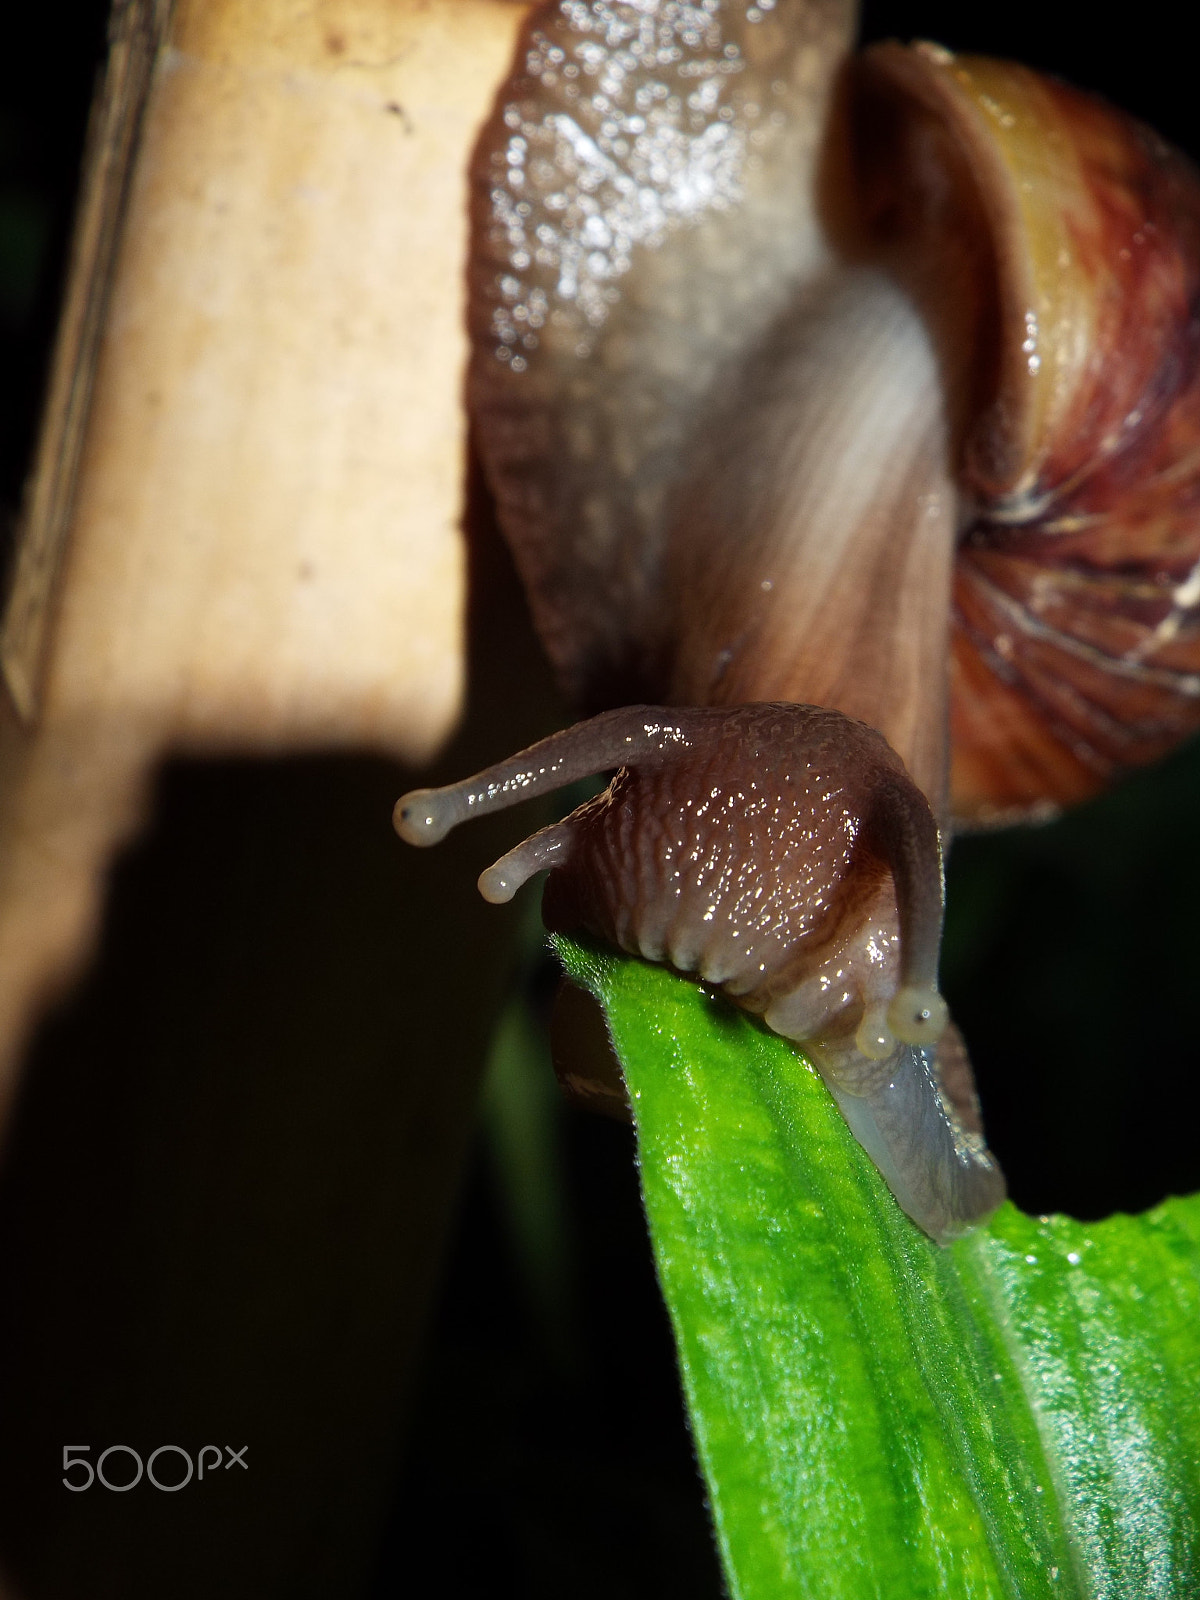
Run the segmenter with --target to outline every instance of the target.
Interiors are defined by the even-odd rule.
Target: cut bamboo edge
[[[0,646],[8,697],[0,717],[0,1120],[7,1114],[32,1026],[88,959],[98,926],[108,863],[143,821],[153,776],[167,754],[372,749],[419,765],[445,743],[460,716],[464,679],[462,308],[468,152],[511,54],[524,8],[498,0],[326,0],[128,0],[115,6],[109,66],[93,115],[64,308]]]

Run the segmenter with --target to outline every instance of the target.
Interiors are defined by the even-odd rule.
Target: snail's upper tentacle
[[[671,708],[634,706],[615,709],[558,732],[478,774],[442,788],[413,790],[398,800],[393,817],[398,832],[410,845],[427,846],[439,843],[452,828],[469,819],[501,810],[540,793],[551,793],[580,780],[636,760],[644,764],[688,741],[681,715]]]

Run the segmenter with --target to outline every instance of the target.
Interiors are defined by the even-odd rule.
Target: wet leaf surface
[[[701,987],[657,967],[560,940],[567,971],[603,1003],[635,1108],[644,1203],[730,1589],[739,1600],[859,1597],[1184,1597],[1200,1590],[1200,1197],[1171,1200],[1147,1213],[1093,1223],[1025,1216],[1010,1204],[968,1238],[940,1250],[908,1221],[847,1129],[816,1072],[788,1045]]]

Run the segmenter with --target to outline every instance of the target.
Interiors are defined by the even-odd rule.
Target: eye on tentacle
[[[724,708],[634,707],[602,714],[454,786],[405,795],[396,808],[397,828],[410,843],[434,843],[458,822],[618,765],[609,789],[510,852],[480,877],[485,897],[505,900],[533,873],[549,868],[542,915],[552,930],[587,934],[704,980],[807,1050],[836,1096],[851,1126],[912,1218],[939,1240],[963,1230],[1002,1199],[1003,1183],[976,1130],[965,1125],[939,1084],[936,1057],[948,1020],[936,983],[942,907],[941,851],[936,819],[895,753],[876,731],[837,712],[785,702]]]

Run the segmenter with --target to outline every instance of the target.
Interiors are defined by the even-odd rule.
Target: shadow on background
[[[478,870],[520,837],[529,817],[491,818],[430,854],[402,847],[390,826],[393,802],[419,776],[376,756],[323,755],[270,760],[172,760],[160,775],[151,826],[115,865],[97,959],[74,993],[41,1025],[28,1056],[0,1185],[0,1539],[5,1565],[32,1598],[354,1594],[373,1560],[411,1367],[465,1157],[488,1038],[512,972],[520,908],[488,908],[474,889]],[[484,510],[473,517],[469,711],[461,733],[425,782],[461,773],[536,737],[559,716],[510,564]],[[143,1481],[128,1492],[63,1487],[63,1446],[127,1444],[145,1459],[157,1446],[248,1445],[247,1468],[224,1468],[171,1494]],[[136,1469],[130,1454],[109,1457],[105,1476],[124,1485]],[[187,1470],[178,1455],[155,1469],[170,1484]]]
[[[520,912],[484,907],[473,890],[477,869],[523,832],[528,818],[495,819],[427,856],[401,849],[390,830],[390,805],[413,776],[369,755],[172,763],[162,773],[151,828],[116,866],[99,957],[76,992],[38,1032],[0,1186],[0,1550],[30,1600],[370,1595],[703,1597],[721,1592],[643,1233],[628,1131],[565,1111],[557,1118],[572,1304],[556,1335],[546,1327],[505,1214],[505,1177],[486,1146],[476,1144],[431,1326],[425,1318],[469,1145],[476,1085],[519,940]],[[1200,754],[1193,749],[1050,829],[962,841],[952,857],[945,983],[977,1062],[991,1133],[1022,1205],[1094,1216],[1200,1186],[1194,1134],[1196,943],[1191,924],[1200,895]],[[14,508],[37,399],[85,104],[108,6],[98,2],[23,20],[32,38],[7,52],[0,130],[0,334],[5,340],[3,503]],[[1139,30],[1068,32],[1048,6],[870,5],[869,36],[920,35],[1022,57],[1103,90],[1195,150],[1194,102],[1163,11],[1144,10]],[[493,538],[476,545],[470,720],[434,776],[456,776],[533,738],[555,713],[511,573]],[[120,1443],[147,1454],[160,1444],[247,1446],[248,1471],[223,1467],[177,1493],[63,1489],[62,1446]],[[536,1011],[548,979],[529,971]]]
[[[397,1411],[458,1172],[489,1007],[461,1005],[459,960],[481,974],[494,1002],[498,977],[491,936],[471,907],[430,864],[402,859],[387,820],[401,775],[384,761],[317,759],[274,763],[174,763],[162,776],[153,828],[116,869],[100,957],[80,989],[42,1028],[30,1055],[0,1194],[0,1429],[0,1527],[7,1564],[31,1596],[323,1595],[349,1591],[394,1449]],[[159,1444],[248,1446],[248,1472],[227,1468],[170,1496],[144,1482],[128,1494],[61,1487],[63,1444],[129,1444],[145,1458]],[[132,1477],[132,1460],[113,1458],[105,1471],[118,1484]],[[158,1474],[178,1482],[183,1463],[166,1459]],[[451,918],[458,946],[446,972]]]

